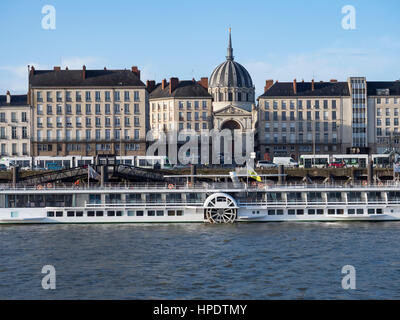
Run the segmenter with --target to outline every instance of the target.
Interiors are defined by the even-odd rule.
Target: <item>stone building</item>
[[[328,82],[296,82],[282,82],[267,80],[263,95],[259,97],[258,150],[260,159],[269,159],[275,156],[292,156],[296,158],[302,154],[357,154],[380,153],[394,151],[400,151],[399,118],[400,92],[400,81],[388,82],[368,82],[365,77],[351,77],[345,82],[339,82],[335,80]]]
[[[87,70],[85,66],[81,70],[61,70],[60,66],[50,70],[36,70],[32,66],[29,77],[29,97],[32,107],[32,156],[44,155],[53,156],[110,154],[123,155],[144,155],[146,151],[145,135],[148,128],[148,95],[145,85],[140,79],[140,72],[136,66],[129,70]]]
[[[31,127],[30,129],[31,122],[30,107],[27,100],[27,95],[11,95],[8,90],[6,95],[0,95],[0,156],[19,157],[30,156],[30,137]]]
[[[148,81],[147,84],[148,91],[150,92],[149,96],[150,112],[149,116],[150,120],[150,128],[156,132],[158,131],[167,132],[174,130],[178,131],[187,130],[192,130],[198,133],[202,130],[209,130],[212,126],[211,120],[212,100],[211,95],[207,92],[208,86],[208,78],[202,78],[198,83],[194,80],[184,81],[171,77],[169,83],[164,79],[162,82],[156,85],[154,81]]]

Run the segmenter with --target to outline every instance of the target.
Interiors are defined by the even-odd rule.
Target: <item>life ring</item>
[[[168,187],[169,189],[173,189],[176,187],[172,184],[169,184]]]
[[[37,188],[37,190],[39,190],[43,189],[43,186],[42,185],[38,185]]]
[[[188,187],[192,187],[192,183],[190,182],[188,182]]]
[[[49,189],[50,189],[54,186],[50,183],[48,183],[46,187]]]
[[[365,179],[362,184],[365,186],[369,185],[368,184],[368,183]]]
[[[264,184],[262,183],[258,183],[258,188],[262,189],[264,186]]]
[[[383,186],[383,183],[380,181],[378,184],[378,186]]]
[[[254,180],[251,184],[252,186],[256,186],[257,184]]]

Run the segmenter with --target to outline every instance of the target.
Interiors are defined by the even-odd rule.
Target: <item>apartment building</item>
[[[371,82],[367,81],[367,89],[368,123],[368,139],[369,147],[372,153],[381,153],[393,151],[400,152],[400,116],[399,112],[400,108],[400,81],[384,82]]]
[[[148,112],[148,95],[145,84],[140,80],[140,71],[136,66],[129,70],[86,70],[85,65],[81,70],[61,70],[60,66],[50,70],[36,70],[32,66],[29,77],[29,97],[32,108],[32,156],[47,155],[52,156],[109,154],[124,155],[144,155],[146,151],[145,135],[148,128],[148,122],[146,116]]]
[[[211,129],[212,98],[208,91],[208,78],[203,78],[197,82],[195,80],[181,81],[177,78],[171,78],[168,83],[165,78],[161,83],[156,85],[154,81],[147,81],[147,87],[149,92],[150,116],[150,128],[156,132],[168,132],[174,130],[178,131],[187,130],[192,130],[198,133],[202,130],[207,130]]]
[[[11,95],[8,90],[6,95],[0,95],[0,156],[6,156],[21,157],[30,155],[30,134],[31,130],[30,125],[30,107],[27,100],[27,95]]]
[[[259,96],[259,123],[258,130],[259,152],[260,157],[268,159],[274,156],[292,156],[297,157],[301,154],[323,154],[352,153],[356,154],[387,153],[393,151],[400,152],[400,124],[399,120],[400,98],[400,81],[380,82],[367,81],[365,77],[351,77],[345,82],[338,82],[334,80],[327,82],[300,82],[280,83],[267,80],[263,95]]]
[[[258,156],[262,159],[270,159],[275,156],[292,156],[296,158],[301,154],[322,154],[345,153],[347,148],[351,146],[352,119],[351,114],[351,94],[347,83],[334,80],[327,82],[296,82],[282,82],[267,80],[263,95],[258,98],[259,104],[258,141]]]

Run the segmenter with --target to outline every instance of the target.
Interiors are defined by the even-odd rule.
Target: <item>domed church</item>
[[[231,36],[231,31],[229,28],[229,37],[226,60],[221,64],[215,68],[211,75],[209,83],[209,92],[213,98],[213,127],[220,130],[227,129],[236,130],[234,129],[248,130],[255,129],[255,125],[257,120],[257,113],[255,105],[255,89],[250,75],[246,69],[240,64],[234,60]]]

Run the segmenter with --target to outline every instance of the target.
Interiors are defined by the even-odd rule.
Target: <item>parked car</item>
[[[344,162],[340,161],[334,161],[336,162],[332,162],[329,164],[329,168],[343,168],[347,165]]]
[[[7,166],[4,164],[0,164],[0,171],[7,171]]]
[[[265,169],[277,168],[278,166],[278,165],[270,161],[265,160],[261,160],[257,162],[256,167],[259,168],[267,168]]]

